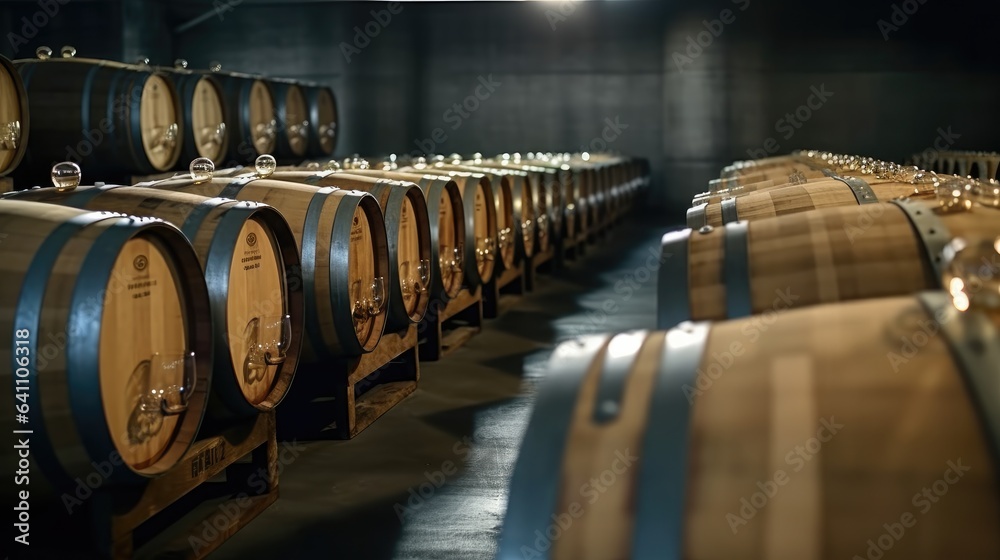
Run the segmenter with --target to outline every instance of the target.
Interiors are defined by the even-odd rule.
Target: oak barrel
[[[570,241],[576,240],[583,228],[583,219],[581,207],[579,201],[581,190],[578,184],[579,176],[572,173],[569,165],[556,162],[551,159],[543,159],[537,157],[526,157],[520,161],[524,164],[545,169],[556,177],[555,182],[561,204],[560,208],[562,228],[560,232],[562,239]]]
[[[543,558],[580,560],[689,558],[694,559],[741,558],[997,558],[1000,554],[996,445],[1000,419],[995,397],[1000,387],[994,374],[1000,351],[997,328],[981,314],[960,315],[943,292],[913,297],[881,299],[785,311],[775,318],[751,318],[720,323],[689,323],[668,332],[637,331],[610,336],[592,336],[558,346],[541,383],[513,474],[498,559]]]
[[[193,442],[203,417],[212,373],[212,341],[208,294],[196,253],[180,231],[165,222],[107,212],[93,212],[34,202],[0,200],[0,268],[6,289],[0,291],[0,363],[0,400],[5,430],[30,430],[30,456],[55,486],[75,486],[75,479],[94,473],[94,465],[112,460],[128,467],[111,469],[106,480],[116,483],[133,483],[162,474],[175,465]],[[14,449],[8,444],[3,451],[4,464],[15,466]],[[28,419],[15,425],[15,408]]]
[[[299,162],[308,155],[310,129],[311,125],[308,105],[303,88],[295,81],[273,79],[268,81],[274,98],[277,128],[276,143],[274,154],[280,161]]]
[[[34,189],[14,193],[6,199],[52,203],[88,210],[100,210],[161,219],[176,225],[193,244],[206,278],[211,306],[203,311],[211,316],[214,335],[215,353],[212,398],[229,415],[253,415],[274,409],[284,397],[294,377],[301,347],[303,324],[302,282],[297,276],[301,265],[293,233],[279,211],[264,204],[137,187],[107,185],[98,187],[83,187],[61,192],[55,188]]]
[[[427,204],[420,188],[413,183],[333,171],[279,171],[269,177],[275,180],[286,181],[320,187],[329,187],[357,190],[369,192],[378,200],[383,213],[388,245],[389,273],[386,278],[389,295],[387,307],[386,329],[392,332],[398,332],[421,320],[425,314],[430,301],[428,286],[431,282],[431,262],[432,256],[430,227]]]
[[[687,223],[689,227],[718,226],[743,220],[751,221],[763,218],[809,211],[815,209],[841,206],[862,205],[887,201],[924,192],[919,185],[907,182],[887,181],[870,182],[856,177],[838,177],[803,184],[759,191],[735,198],[726,199],[719,203],[703,204],[687,210]]]
[[[421,165],[414,168],[402,168],[398,171],[410,173],[447,176],[458,185],[463,202],[463,209],[466,222],[465,227],[464,252],[465,286],[474,291],[478,286],[489,283],[493,279],[496,267],[498,216],[491,182],[484,174],[431,168]]]
[[[331,88],[317,85],[302,85],[309,112],[309,143],[308,156],[313,157],[328,157],[333,154],[338,138],[338,115],[335,97]]]
[[[442,160],[428,164],[425,169],[423,165],[416,165],[414,169],[429,172],[439,171],[444,172],[462,172],[483,175],[490,185],[493,196],[493,205],[495,209],[496,221],[496,230],[491,232],[495,241],[496,255],[499,259],[498,263],[504,270],[513,268],[518,263],[517,241],[514,234],[515,226],[515,221],[513,209],[513,188],[509,177],[488,169],[464,166]]]
[[[555,174],[551,174],[545,169],[532,166],[524,166],[520,168],[525,171],[531,183],[536,217],[536,251],[540,253],[547,252],[552,244],[558,242],[562,225],[561,199]]]
[[[226,163],[245,164],[252,162],[261,155],[274,153],[278,144],[278,126],[275,97],[271,87],[267,81],[250,75],[234,73],[213,72],[211,75],[217,79],[222,86],[227,110],[226,121],[230,136]]]
[[[454,162],[437,164],[435,168],[488,174],[492,185],[501,184],[500,190],[494,189],[498,215],[498,244],[503,263],[508,270],[534,254],[535,240],[535,219],[534,196],[525,171],[487,164],[480,160],[471,160],[467,161],[455,160],[459,163]]]
[[[16,169],[23,158],[26,150],[30,131],[29,108],[29,103],[22,79],[13,63],[5,57],[0,56],[0,177],[6,176]]]
[[[553,168],[531,165],[522,160],[517,153],[514,158],[509,154],[504,154],[500,159],[486,160],[486,163],[504,168],[508,167],[521,170],[527,173],[532,189],[536,219],[536,251],[541,252],[547,251],[550,245],[561,241],[563,229],[563,206],[561,176],[561,171]]]
[[[179,160],[184,127],[181,102],[171,75],[147,65],[129,65],[108,61],[72,57],[74,50],[66,48],[63,58],[40,58],[15,61],[24,83],[33,117],[25,162],[36,173],[50,169],[55,163],[71,160],[107,177],[161,173],[172,169]],[[29,177],[29,182],[45,180],[42,175]]]
[[[181,144],[181,161],[188,162],[201,157],[207,158],[221,165],[228,152],[230,133],[227,123],[227,107],[224,92],[220,83],[213,75],[186,70],[186,62],[179,60],[180,66],[170,70],[180,98],[183,118],[183,136]]]
[[[466,231],[466,223],[462,197],[458,185],[450,176],[444,175],[412,173],[387,170],[365,169],[351,169],[350,174],[383,178],[414,183],[419,186],[424,195],[429,218],[431,255],[431,280],[429,295],[431,300],[446,303],[458,295],[463,285],[463,279]]]
[[[197,170],[195,179],[188,175],[156,182],[143,183],[138,186],[184,192],[203,196],[262,202],[277,209],[286,219],[295,237],[302,264],[300,274],[304,297],[305,329],[301,362],[313,363],[339,357],[354,356],[373,351],[385,328],[386,278],[389,272],[385,227],[378,201],[368,193],[310,186],[253,177],[213,177],[209,170]]]
[[[585,160],[579,155],[565,159],[584,186],[587,214],[588,234],[601,229],[605,226],[606,210],[605,206],[607,186],[602,167]]]
[[[996,211],[980,207],[968,212],[944,212],[925,201],[902,200],[870,205],[835,207],[694,231],[687,229],[664,235],[658,277],[658,328],[670,328],[685,320],[718,320],[765,313],[778,302],[789,308],[841,301],[904,295],[930,289],[941,289],[941,253],[952,238],[1000,238],[1000,225]]]

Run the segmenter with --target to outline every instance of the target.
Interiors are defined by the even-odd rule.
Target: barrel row
[[[12,173],[23,182],[42,182],[53,164],[69,159],[106,178],[122,179],[134,175],[150,175],[182,168],[195,158],[206,157],[221,166],[247,164],[262,154],[272,154],[282,161],[295,162],[311,157],[328,157],[333,153],[337,139],[338,113],[333,91],[324,85],[221,71],[218,65],[209,70],[189,69],[186,61],[178,59],[173,67],[154,66],[145,59],[133,64],[77,57],[73,47],[64,47],[56,58],[48,47],[40,47],[35,58],[12,61],[0,58],[0,177]]]
[[[1000,189],[996,183],[934,173],[862,157],[810,152],[729,165],[701,198],[717,197],[690,227],[665,234],[658,283],[658,332],[641,330],[582,338],[557,347],[540,387],[511,482],[497,558],[726,558],[883,557],[934,558],[949,554],[990,558],[1000,553],[1000,540],[988,529],[1000,520],[1000,391],[995,373],[1000,357]],[[727,200],[739,215],[720,219],[711,206]]]
[[[432,299],[440,298],[442,289],[450,291],[444,299],[452,298],[463,285],[472,289],[487,283],[503,271],[515,268],[535,255],[552,250],[561,251],[565,242],[605,230],[624,215],[641,189],[648,184],[648,174],[641,161],[608,156],[603,166],[607,171],[598,182],[595,178],[594,191],[613,193],[588,207],[597,208],[600,219],[584,227],[577,218],[577,199],[582,191],[582,169],[575,176],[570,164],[545,162],[543,166],[515,155],[506,154],[488,159],[476,154],[466,160],[454,155],[445,161],[443,156],[405,160],[394,156],[383,158],[347,158],[343,160],[312,161],[300,166],[283,166],[276,171],[276,177],[331,181],[357,182],[358,177],[410,182],[419,185],[426,195],[431,215],[438,209],[440,223],[432,232],[432,276],[447,279],[457,263],[465,263],[463,276],[449,280],[447,286],[436,284]],[[466,218],[459,233],[451,223],[451,207],[462,206]],[[229,170],[222,173],[237,174],[241,170]]]
[[[115,483],[133,483],[168,472],[195,439],[204,418],[226,421],[275,409],[286,394],[300,364],[314,364],[375,351],[384,332],[396,332],[422,320],[432,297],[446,302],[464,288],[490,282],[503,260],[475,256],[505,254],[509,246],[516,258],[528,259],[549,234],[537,233],[536,198],[534,184],[544,176],[502,166],[421,173],[409,170],[376,173],[361,169],[278,168],[275,158],[262,155],[253,168],[217,169],[207,157],[194,160],[186,174],[130,186],[99,183],[83,187],[81,167],[68,161],[50,169],[51,187],[16,191],[0,197],[0,255],[13,289],[0,295],[0,306],[14,310],[11,321],[0,321],[0,361],[11,364],[12,379],[0,384],[9,403],[18,378],[30,380],[40,447],[38,457],[46,476],[58,485],[88,473],[92,462],[117,451],[129,467],[115,472]],[[476,233],[472,239],[491,239],[494,244],[465,260],[466,225]],[[498,223],[508,224],[507,242],[501,244]],[[502,205],[505,222],[496,221],[497,203]],[[494,197],[493,180],[507,198]]]
[[[688,211],[689,228],[670,232],[663,239],[664,266],[659,275],[658,324],[666,329],[686,320],[718,320],[767,312],[781,293],[795,293],[785,298],[788,306],[797,307],[857,299],[877,298],[942,288],[944,252],[955,239],[992,239],[1000,234],[995,209],[1000,206],[1000,184],[946,175],[864,157],[811,151],[752,162],[740,162],[724,169],[722,178],[712,185],[721,201],[702,203]],[[748,193],[740,188],[766,177],[805,175],[810,171],[821,171],[823,177],[801,178],[798,184],[769,185]]]

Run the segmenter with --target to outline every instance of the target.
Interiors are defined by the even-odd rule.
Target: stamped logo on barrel
[[[145,271],[148,266],[148,258],[144,255],[139,255],[134,259],[133,264],[136,270],[141,272]]]
[[[251,232],[246,237],[246,242],[248,246],[253,247],[257,244],[257,237],[255,233]]]

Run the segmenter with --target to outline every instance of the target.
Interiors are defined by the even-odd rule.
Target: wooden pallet
[[[518,265],[511,269],[504,270],[487,285],[483,291],[483,317],[491,319],[496,318],[503,312],[511,307],[526,293],[525,282],[525,276],[526,262],[522,260]],[[528,265],[530,269],[530,260]]]
[[[13,191],[14,187],[13,180],[9,178],[5,177],[0,177],[0,193],[4,193]]]
[[[481,330],[483,323],[483,304],[482,299],[483,286],[472,292],[465,288],[443,308],[432,302],[425,317],[419,326],[420,331],[420,358],[425,361],[436,361],[459,348]]]
[[[93,531],[102,552],[115,559],[148,558],[205,558],[278,499],[278,451],[275,433],[275,419],[273,411],[239,423],[195,442],[178,464],[164,475],[136,488],[112,488],[96,491],[92,499]],[[146,522],[157,523],[156,516],[183,498],[188,510],[195,510],[155,533],[148,545],[137,550],[134,535]],[[208,482],[222,473],[226,482]],[[220,486],[226,497],[220,504],[217,499]],[[193,500],[198,494],[204,494],[205,498]],[[249,462],[237,462],[249,455]],[[176,516],[178,512],[164,513]]]
[[[418,388],[419,374],[418,325],[412,325],[400,333],[385,333],[373,352],[354,358],[334,361],[322,364],[301,364],[296,373],[296,379],[289,394],[278,410],[278,432],[281,439],[352,439]]]

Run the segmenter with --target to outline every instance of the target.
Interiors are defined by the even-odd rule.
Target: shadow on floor
[[[512,311],[489,323],[481,334],[441,362],[421,364],[420,389],[352,441],[320,441],[303,443],[301,453],[281,472],[281,498],[246,528],[236,534],[210,558],[223,560],[255,558],[418,559],[436,560],[446,558],[473,560],[494,558],[506,504],[506,489],[531,412],[535,384],[544,374],[545,364],[556,343],[579,334],[653,327],[655,319],[655,273],[638,275],[667,228],[643,226],[633,223],[620,226],[610,239],[590,248],[584,258],[549,276],[540,277],[536,291],[524,297]],[[630,277],[634,288],[624,292],[620,283]],[[605,313],[602,307],[614,302],[617,312]]]

